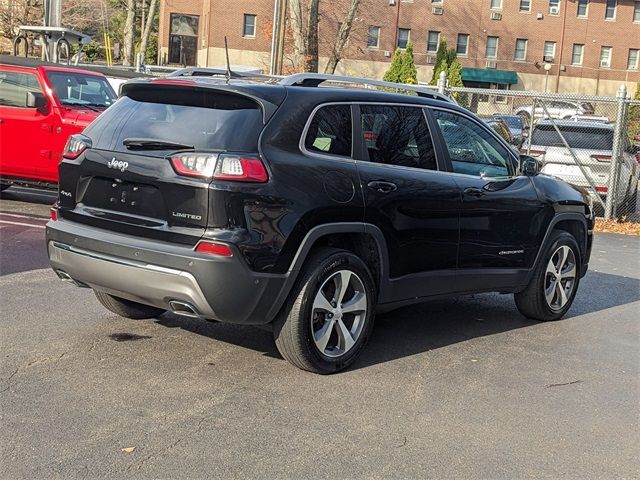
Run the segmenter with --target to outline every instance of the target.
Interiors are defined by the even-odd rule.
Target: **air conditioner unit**
[[[427,58],[427,64],[434,65],[437,63],[437,57],[432,55],[428,55]]]
[[[566,65],[561,65],[560,67],[560,71],[565,72],[567,68]]]
[[[554,61],[554,57],[552,56],[543,56],[543,62],[548,63],[553,63]]]
[[[494,20],[502,20],[502,13],[500,12],[491,12],[491,19]]]
[[[384,56],[387,57],[391,57],[391,52],[389,51],[384,51]]]
[[[391,6],[395,6],[396,4],[396,0],[389,0],[389,5]]]
[[[432,7],[432,13],[435,15],[443,15],[444,11],[443,7],[441,6],[436,6]]]
[[[487,60],[486,63],[486,68],[491,69],[496,69],[497,67],[497,62],[493,60]]]
[[[560,9],[559,6],[550,6],[549,9],[549,13],[552,15],[557,15],[560,13]]]
[[[609,68],[610,66],[609,60],[603,59],[601,60],[600,61],[600,67]]]
[[[538,21],[539,20],[542,20],[544,17],[543,13],[537,13],[536,17]]]

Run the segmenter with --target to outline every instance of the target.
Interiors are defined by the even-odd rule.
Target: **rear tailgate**
[[[169,85],[148,83],[130,90],[83,132],[92,146],[75,160],[65,159],[60,168],[60,213],[62,217],[94,226],[150,238],[194,245],[203,234],[207,226],[207,217],[210,201],[210,179],[178,175],[169,158],[177,153],[194,151],[215,154],[221,152],[258,152],[258,140],[264,121],[263,109],[257,101],[234,92],[180,85]],[[170,143],[166,145],[131,145],[131,139],[151,139]]]

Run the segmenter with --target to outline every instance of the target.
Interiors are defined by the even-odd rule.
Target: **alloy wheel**
[[[552,310],[558,311],[565,307],[571,297],[576,281],[576,276],[577,272],[575,255],[573,251],[569,246],[564,245],[557,248],[549,260],[546,271],[544,287],[545,289],[545,296],[547,303]]]

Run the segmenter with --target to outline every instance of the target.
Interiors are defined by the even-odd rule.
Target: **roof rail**
[[[406,90],[416,92],[418,96],[454,103],[451,98],[429,87],[389,82],[358,77],[342,76],[329,74],[311,73],[300,73],[284,77],[279,83],[286,86],[318,87],[322,82],[328,82],[369,85],[379,87],[389,88],[397,90]]]

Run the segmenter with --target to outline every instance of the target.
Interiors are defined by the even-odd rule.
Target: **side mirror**
[[[541,165],[538,159],[530,156],[524,155],[520,155],[520,169],[523,174],[527,176],[534,176],[538,174],[541,169]]]
[[[42,113],[46,113],[47,102],[46,98],[43,93],[39,92],[27,92],[26,97],[26,106],[29,108],[35,108]]]

